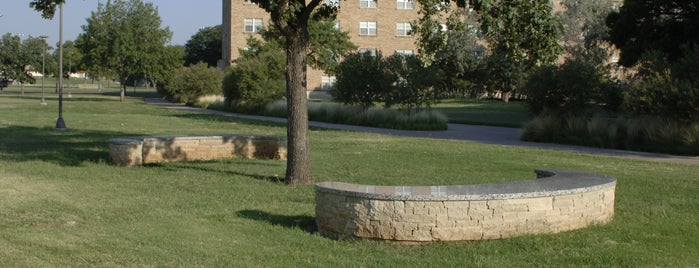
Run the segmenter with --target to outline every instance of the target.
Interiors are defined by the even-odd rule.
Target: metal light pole
[[[42,92],[41,105],[47,105],[47,103],[45,100],[45,92],[44,94],[45,89],[44,84],[45,74],[45,63],[46,45],[46,39],[49,37],[44,35],[39,37],[42,38],[43,42],[42,61]]]
[[[58,87],[59,93],[59,111],[58,118],[56,124],[56,130],[67,130],[62,114],[62,110],[63,106],[62,102],[63,98],[63,65],[63,2],[59,6],[59,17],[60,15],[59,22],[59,72]]]

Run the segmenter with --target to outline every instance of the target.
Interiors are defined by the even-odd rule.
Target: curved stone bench
[[[125,166],[137,166],[168,161],[180,161],[209,160],[236,157],[255,159],[286,159],[287,149],[286,137],[270,136],[219,135],[204,135],[202,136],[151,136],[115,138],[109,140],[110,158],[113,164]]]
[[[531,234],[552,233],[583,228],[592,224],[606,223],[613,218],[616,180],[608,176],[581,172],[560,170],[536,170],[537,179],[531,180],[488,184],[449,186],[381,186],[361,185],[338,182],[322,182],[316,184],[316,219],[319,232],[325,236],[338,239],[347,238],[361,238],[417,242],[497,239]]]

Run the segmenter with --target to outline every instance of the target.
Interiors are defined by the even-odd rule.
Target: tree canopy
[[[514,89],[523,82],[523,77],[536,67],[553,63],[563,51],[558,42],[562,29],[560,22],[553,16],[552,9],[547,0],[471,0],[472,6],[476,10],[479,23],[491,50],[491,75],[494,79],[493,84],[502,88],[506,92]]]
[[[185,65],[191,65],[200,62],[205,62],[211,67],[216,67],[218,61],[221,57],[222,53],[222,28],[221,24],[216,26],[202,28],[188,40],[184,47],[185,55]]]
[[[130,74],[140,74],[150,78],[163,72],[157,68],[164,67],[175,68],[180,66],[163,66],[162,55],[168,55],[165,44],[170,40],[172,34],[168,27],[161,28],[161,20],[156,9],[152,3],[145,3],[140,0],[110,0],[105,4],[99,3],[97,11],[92,12],[91,17],[87,19],[87,24],[82,27],[84,32],[78,37],[77,45],[83,53],[86,64],[94,70],[115,74],[119,77],[121,84],[121,100],[124,101],[125,83]]]
[[[610,27],[609,40],[621,51],[619,63],[625,66],[630,66],[636,63],[644,53],[653,50],[664,53],[671,63],[683,57],[682,47],[694,44],[699,44],[699,18],[698,14],[699,0],[625,0],[618,12],[613,12],[606,18],[606,24]]]

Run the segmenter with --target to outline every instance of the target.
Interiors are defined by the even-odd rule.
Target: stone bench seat
[[[169,161],[182,161],[209,160],[238,157],[252,159],[273,159],[286,160],[287,144],[285,137],[273,136],[227,135],[189,135],[187,136],[143,136],[114,138],[109,140],[110,156],[112,163],[123,166],[138,166]]]
[[[332,238],[360,238],[419,242],[497,239],[531,234],[552,233],[577,229],[609,221],[613,218],[616,180],[608,176],[583,172],[560,170],[535,170],[538,179],[488,184],[445,186],[384,186],[362,185],[338,182],[322,182],[316,184],[316,219],[319,233]]]

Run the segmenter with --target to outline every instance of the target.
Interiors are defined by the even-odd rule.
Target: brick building
[[[377,1],[373,0],[343,0],[338,2],[341,6],[337,19],[337,24],[341,31],[348,32],[352,42],[358,47],[359,51],[380,51],[386,56],[396,53],[413,54],[417,52],[414,36],[409,35],[411,22],[418,19],[417,8],[412,0]],[[223,56],[220,67],[225,68],[240,55],[238,49],[246,48],[246,39],[252,35],[256,35],[260,28],[265,27],[269,24],[270,19],[269,15],[255,4],[247,0],[223,0]],[[309,93],[321,95],[334,83],[334,77],[325,75],[322,71],[308,68],[307,82]]]

